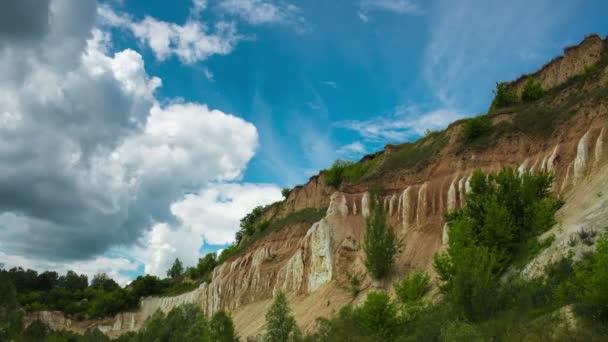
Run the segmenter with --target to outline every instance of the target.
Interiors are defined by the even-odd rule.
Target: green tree
[[[212,272],[218,263],[217,257],[216,253],[208,253],[203,257],[199,258],[196,269],[199,277],[204,281],[211,282],[211,276]]]
[[[220,310],[213,315],[210,322],[210,335],[212,340],[219,342],[233,342],[238,340],[233,322],[229,315],[224,311]]]
[[[284,188],[281,190],[282,196],[286,199],[288,197],[291,190],[288,188]]]
[[[496,88],[494,91],[495,96],[492,103],[491,108],[495,109],[510,106],[516,103],[517,97],[515,93],[508,82],[496,82]]]
[[[604,320],[608,319],[608,235],[604,234],[597,242],[595,253],[592,254],[589,259],[579,265],[575,269],[574,292],[576,299],[580,302],[582,307],[596,317]]]
[[[370,336],[374,336],[383,340],[390,340],[395,334],[398,326],[397,311],[395,304],[391,302],[390,297],[384,292],[370,292],[367,296],[366,301],[359,307],[355,311],[355,316],[359,323]]]
[[[529,77],[527,81],[524,86],[522,93],[522,100],[525,102],[531,102],[540,99],[544,95],[544,91],[540,82],[535,80],[533,77]]]
[[[379,188],[373,187],[370,192],[370,214],[366,222],[366,230],[364,240],[364,249],[366,256],[365,265],[372,276],[377,279],[383,278],[391,272],[394,264],[395,255],[399,252],[400,243],[397,239],[392,227],[387,224],[386,214],[380,202],[379,195]]]
[[[182,262],[177,258],[176,258],[170,269],[167,272],[167,276],[173,279],[176,279],[182,276],[184,269]]]
[[[269,342],[284,342],[294,340],[299,336],[299,329],[289,307],[287,299],[283,291],[279,291],[275,298],[275,299],[269,310],[266,314],[266,340]]]
[[[105,291],[111,291],[115,290],[120,289],[120,286],[111,278],[105,273],[99,273],[94,276],[91,282],[91,287],[96,288],[102,289]]]
[[[395,291],[400,301],[404,303],[414,302],[418,301],[423,298],[430,288],[430,278],[426,272],[418,271],[411,273],[400,281],[394,284]]]

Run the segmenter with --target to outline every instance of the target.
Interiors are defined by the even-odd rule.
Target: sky
[[[284,0],[78,0],[13,0],[0,2],[0,140],[0,264],[63,272],[69,269],[91,276],[104,271],[124,285],[142,272],[162,276],[176,257],[193,266],[200,255],[222,249],[232,242],[241,217],[255,207],[281,200],[281,189],[301,184],[337,159],[356,160],[389,144],[415,140],[427,130],[442,129],[454,120],[483,113],[490,103],[495,82],[514,79],[538,68],[589,33],[608,34],[608,3],[600,0],[427,1],[417,0]]]

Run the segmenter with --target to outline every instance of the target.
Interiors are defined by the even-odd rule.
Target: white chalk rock
[[[332,276],[332,263],[330,249],[330,241],[329,226],[326,218],[314,224],[307,233],[306,238],[308,238],[310,243],[311,257],[311,261],[310,272],[308,278],[308,292],[314,291],[331,280]]]
[[[420,188],[418,194],[418,204],[416,210],[416,220],[418,228],[420,228],[424,222],[423,221],[425,220],[427,211],[427,189],[428,187],[426,181]]]
[[[330,198],[330,203],[327,212],[326,216],[337,216],[346,217],[348,214],[348,209],[345,195],[341,192],[334,192]]]
[[[589,141],[589,131],[587,131],[579,141],[577,146],[577,150],[576,157],[574,163],[573,184],[575,184],[583,177],[586,167],[588,158],[587,153]]]
[[[411,201],[412,191],[411,187],[408,186],[403,192],[401,196],[400,195],[402,206],[402,221],[403,231],[405,234],[408,230],[410,222],[411,212]]]
[[[365,218],[369,217],[370,213],[370,196],[369,192],[367,192],[363,194],[361,201],[361,208],[362,216]]]

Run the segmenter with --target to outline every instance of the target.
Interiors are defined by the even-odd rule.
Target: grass
[[[424,138],[412,143],[407,143],[396,146],[395,151],[387,155],[384,161],[380,167],[380,171],[392,171],[405,168],[419,169],[427,165],[447,144],[449,140],[446,131],[439,132],[435,132]]]

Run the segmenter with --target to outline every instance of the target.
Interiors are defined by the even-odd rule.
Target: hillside
[[[567,241],[582,227],[599,231],[608,226],[608,157],[606,148],[608,117],[608,42],[593,34],[577,45],[564,50],[564,55],[553,60],[532,75],[526,75],[510,83],[509,88],[520,98],[529,76],[539,81],[546,93],[540,99],[528,102],[516,101],[506,106],[490,108],[489,112],[478,119],[482,129],[473,134],[465,133],[472,119],[455,122],[442,132],[434,132],[415,142],[398,145],[387,145],[383,151],[365,157],[356,164],[345,166],[346,171],[333,186],[328,185],[329,170],[313,177],[305,184],[292,189],[285,200],[267,207],[261,218],[281,224],[262,235],[245,239],[241,248],[215,269],[210,283],[204,283],[196,290],[173,297],[144,297],[139,311],[120,313],[114,317],[101,320],[77,320],[68,318],[59,312],[33,312],[27,318],[28,323],[38,318],[56,330],[69,330],[81,333],[95,326],[112,338],[140,328],[157,309],[167,312],[182,303],[196,303],[209,315],[223,308],[232,313],[239,336],[255,336],[263,332],[264,316],[277,290],[285,290],[296,318],[303,331],[313,330],[317,317],[330,317],[346,304],[362,302],[372,289],[392,291],[392,282],[413,270],[425,270],[433,275],[433,254],[445,248],[448,227],[445,223],[445,214],[462,206],[473,170],[496,171],[510,166],[522,172],[548,171],[554,174],[553,192],[566,203],[557,213],[558,223],[547,233],[555,236],[550,245],[522,267],[522,273],[531,278],[541,275],[545,265],[572,250],[577,258],[593,248],[582,244],[570,248]],[[367,274],[361,245],[365,229],[365,219],[369,214],[369,187],[377,183],[382,189],[382,203],[388,214],[389,223],[404,242],[402,252],[398,255],[394,274],[388,279],[376,282]],[[290,219],[311,208],[317,210],[327,208],[325,215],[312,224],[305,219]],[[355,299],[347,289],[350,276],[354,275],[361,279],[361,290]]]

